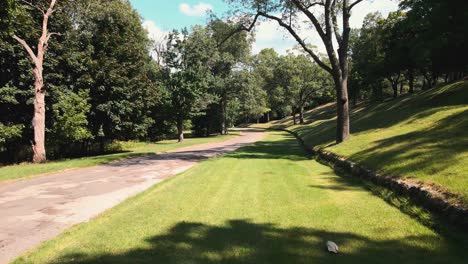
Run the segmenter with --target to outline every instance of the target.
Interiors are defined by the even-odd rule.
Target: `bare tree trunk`
[[[182,120],[178,120],[180,121],[177,121],[177,125],[178,137],[178,141],[179,143],[184,141],[183,121]]]
[[[35,91],[34,102],[34,115],[32,123],[34,131],[34,140],[32,145],[33,153],[33,157],[32,162],[37,163],[46,162],[45,135],[45,88],[43,82],[42,75],[42,71],[37,68],[34,71],[35,78],[34,87]]]
[[[292,115],[293,119],[293,124],[296,125],[297,124],[296,117],[296,111],[293,111]]]
[[[37,6],[33,7],[42,11],[43,15],[42,29],[42,33],[37,45],[37,54],[35,54],[29,45],[22,39],[15,35],[13,38],[19,42],[25,49],[27,51],[35,66],[33,70],[33,74],[35,79],[34,86],[34,115],[32,123],[34,131],[34,139],[32,143],[33,157],[32,162],[37,163],[46,162],[45,135],[45,97],[46,91],[43,78],[43,60],[48,47],[48,42],[51,36],[59,33],[48,33],[48,22],[49,18],[53,13],[56,0],[51,0],[49,8],[45,11],[42,10]],[[27,2],[27,4],[32,5],[31,3]]]

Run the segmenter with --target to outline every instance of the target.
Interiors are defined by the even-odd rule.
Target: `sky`
[[[190,27],[197,24],[206,24],[207,20],[206,12],[210,10],[219,16],[223,16],[230,8],[223,0],[130,0],[134,8],[139,12],[143,19],[142,24],[148,31],[151,38],[156,40],[160,39],[169,31],[186,27]],[[265,48],[274,48],[279,54],[285,54],[296,45],[295,40],[283,29],[278,26],[276,22],[272,21],[264,21],[256,25],[256,40],[252,48],[253,55]],[[350,23],[353,28],[360,28],[365,17],[370,12],[380,11],[385,17],[390,12],[395,11],[398,5],[396,0],[367,0],[354,7]],[[319,51],[323,52],[324,50],[318,35],[311,30],[304,28],[300,34],[307,42],[316,46]],[[300,19],[300,21],[305,21],[305,19]]]

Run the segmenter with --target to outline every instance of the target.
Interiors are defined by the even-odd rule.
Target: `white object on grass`
[[[332,252],[337,254],[339,249],[338,250],[338,246],[336,245],[337,244],[331,241],[327,241],[326,246],[327,244],[327,248],[329,252]]]

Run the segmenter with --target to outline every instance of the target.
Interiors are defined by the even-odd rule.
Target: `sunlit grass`
[[[373,194],[357,180],[337,176],[330,168],[308,159],[293,137],[283,132],[272,132],[268,138],[251,146],[244,147],[231,154],[203,162],[192,169],[156,186],[110,210],[88,223],[78,225],[19,259],[14,263],[425,263],[464,263],[468,257],[468,236],[449,232],[438,234]],[[324,245],[328,239],[339,244],[341,254],[335,255],[327,252]]]
[[[222,141],[238,135],[238,133],[234,132],[229,135],[221,136],[215,136],[200,138],[187,138],[181,143],[177,143],[177,140],[166,140],[155,143],[145,142],[121,142],[122,152],[113,154],[79,158],[54,161],[41,164],[24,163],[22,164],[0,167],[0,182],[3,181],[18,179],[23,178],[28,178],[48,173],[57,172],[72,169],[94,166],[117,160],[155,153],[156,152],[162,152],[184,147],[202,144]]]
[[[463,202],[468,205],[468,175],[467,171],[468,153],[468,82],[464,81],[408,96],[382,103],[359,106],[352,111],[351,122],[351,128],[352,134],[346,142],[334,146],[335,130],[334,106],[330,105],[313,110],[306,115],[308,124],[293,126],[290,119],[272,122],[269,126],[287,128],[298,133],[305,141],[309,147],[317,146],[321,147],[385,173],[397,177],[405,177],[436,184],[442,188],[460,195]]]

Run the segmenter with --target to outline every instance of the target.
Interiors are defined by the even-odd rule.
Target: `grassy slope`
[[[4,181],[30,177],[38,175],[72,169],[94,166],[113,161],[138,156],[171,150],[178,148],[207,143],[223,141],[237,134],[232,134],[225,136],[217,136],[201,138],[186,138],[183,143],[179,143],[175,140],[168,140],[155,143],[133,142],[124,142],[124,152],[115,154],[104,155],[89,157],[56,161],[49,162],[42,164],[32,164],[28,163],[8,166],[0,167],[0,182]]]
[[[454,233],[437,234],[383,201],[362,187],[359,180],[337,177],[331,169],[307,158],[295,139],[283,132],[274,132],[266,140],[244,148],[226,156],[203,162],[194,168],[176,177],[164,182],[108,211],[90,222],[72,228],[54,240],[44,243],[37,249],[19,259],[14,263],[230,263],[450,263],[463,263],[468,257],[468,237]],[[328,240],[334,241],[340,246],[341,254],[333,255],[326,252],[324,243]]]
[[[290,118],[264,125],[264,127],[286,127],[298,133],[306,142],[310,146],[321,146],[331,151],[396,177],[404,176],[430,183],[434,183],[452,192],[460,195],[464,203],[468,205],[468,175],[466,167],[468,163],[468,82],[460,82],[433,90],[419,93],[413,96],[404,96],[398,99],[379,104],[360,106],[352,111],[351,120],[352,136],[344,143],[337,145],[333,145],[335,133],[334,105],[323,106],[308,113],[307,118],[308,124],[303,126],[293,126]]]

